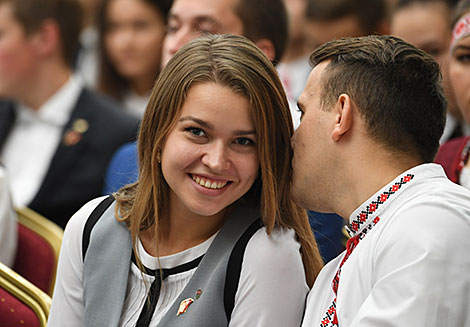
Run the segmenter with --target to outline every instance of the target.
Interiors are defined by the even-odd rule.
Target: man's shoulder
[[[470,232],[470,191],[452,182],[446,178],[437,178],[433,180],[423,181],[420,185],[409,192],[403,194],[403,198],[395,206],[387,228],[390,233],[393,229],[403,236],[408,235],[420,235],[423,237],[430,235],[441,238],[453,237],[461,234]],[[445,229],[448,233],[442,233]]]
[[[130,116],[125,113],[124,109],[121,104],[108,96],[97,92],[97,91],[84,87],[81,92],[76,104],[75,110],[79,110],[88,111],[90,114],[99,116],[104,114],[108,115],[113,118],[130,118]],[[136,120],[134,118],[130,120]]]

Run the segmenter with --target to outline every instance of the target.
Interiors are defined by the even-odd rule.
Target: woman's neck
[[[152,227],[140,234],[140,239],[146,251],[151,255],[157,257],[170,255],[178,253],[193,247],[204,242],[216,233],[222,226],[226,218],[225,210],[213,216],[201,216],[186,212],[179,211],[167,218],[160,219],[159,225],[158,238],[155,237],[155,231]]]

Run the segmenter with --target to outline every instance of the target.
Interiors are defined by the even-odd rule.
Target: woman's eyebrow
[[[195,117],[191,116],[184,116],[186,117],[181,117],[179,120],[179,122],[190,121],[192,121],[200,125],[205,128],[210,129],[214,129],[213,125],[205,121]]]
[[[213,125],[205,121],[195,117],[191,116],[184,116],[179,119],[179,122],[190,121],[192,121],[207,129],[211,130],[215,129]],[[256,135],[256,130],[235,130],[233,133],[234,135],[239,136],[252,135]]]

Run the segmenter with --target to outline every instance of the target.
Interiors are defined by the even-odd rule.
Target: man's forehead
[[[306,103],[313,97],[318,95],[321,89],[322,85],[322,80],[323,74],[325,70],[328,65],[329,61],[324,61],[315,66],[310,73],[305,87],[302,93],[299,98],[298,103],[301,107],[305,107]]]
[[[310,92],[314,92],[314,89],[320,87],[323,76],[325,70],[328,65],[328,62],[321,62],[312,69],[308,78],[306,86],[306,90],[310,90]]]

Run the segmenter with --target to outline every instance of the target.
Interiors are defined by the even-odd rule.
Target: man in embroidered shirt
[[[14,101],[0,101],[0,158],[10,175],[12,195],[15,206],[28,206],[60,225],[64,227],[71,215],[89,200],[100,195],[104,182],[104,173],[112,154],[121,144],[135,139],[138,122],[124,114],[117,105],[105,98],[84,88],[81,79],[72,76],[71,64],[76,54],[81,25],[82,11],[78,0],[0,0],[0,96]]]
[[[431,163],[436,153],[444,126],[446,103],[440,83],[439,66],[429,55],[399,39],[389,36],[370,36],[332,41],[315,50],[310,59],[313,69],[298,104],[302,112],[302,121],[293,138],[294,158],[293,190],[297,203],[306,208],[323,212],[334,212],[349,219],[348,230],[351,236],[346,251],[323,268],[309,295],[303,326],[470,326],[470,257],[467,252],[470,247],[470,192],[448,180],[441,166]]]

